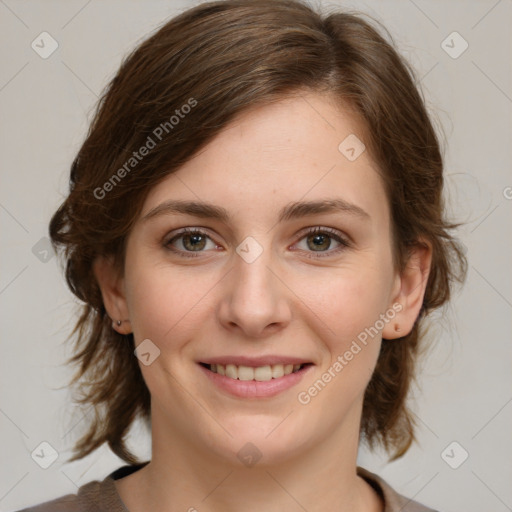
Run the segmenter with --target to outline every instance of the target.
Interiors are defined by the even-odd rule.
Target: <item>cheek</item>
[[[181,386],[176,386],[175,379],[179,372],[179,366],[182,360],[181,353],[185,351],[189,340],[193,339],[199,324],[198,318],[201,306],[201,298],[211,286],[205,289],[205,281],[197,280],[191,281],[179,273],[162,266],[132,261],[131,274],[127,274],[127,300],[136,347],[145,339],[151,340],[158,348],[162,357],[158,357],[149,366],[139,365],[147,385],[152,396],[170,404],[179,404]]]
[[[320,367],[314,376],[303,384],[297,398],[298,402],[303,405],[313,404],[314,409],[330,418],[326,423],[332,427],[342,422],[348,410],[357,404],[362,404],[362,397],[375,368],[381,345],[381,330],[374,327],[384,310],[385,286],[377,280],[377,276],[370,266],[360,267],[361,272],[355,272],[354,268],[342,275],[338,274],[335,279],[326,279],[322,288],[311,296],[315,304],[308,304],[317,315],[310,316],[317,324],[311,327],[318,334],[320,325],[324,324],[329,327],[320,338],[324,354]]]
[[[303,303],[316,314],[310,316],[317,324],[316,332],[321,333],[333,353],[338,353],[367,328],[373,326],[385,309],[389,290],[383,276],[384,269],[367,260],[365,264],[347,265],[342,268],[326,272],[322,276],[319,272],[315,278],[304,276],[297,282],[298,296],[306,298]]]
[[[207,293],[213,288],[216,281],[215,276],[206,272],[201,276],[199,271],[192,273],[190,269],[178,269],[162,262],[154,262],[148,257],[141,256],[127,260],[126,288],[127,300],[136,344],[149,337],[162,350],[180,350],[180,340],[186,340],[192,337],[200,324],[199,317],[204,317],[205,313],[204,308],[208,306]]]

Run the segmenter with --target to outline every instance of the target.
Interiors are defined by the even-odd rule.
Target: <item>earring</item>
[[[117,331],[122,325],[125,322],[130,322],[130,319],[122,320],[117,319],[119,320],[112,320],[112,328]],[[126,334],[128,333],[123,333]]]
[[[395,324],[394,328],[396,332],[400,332],[401,329],[400,328],[398,324]]]

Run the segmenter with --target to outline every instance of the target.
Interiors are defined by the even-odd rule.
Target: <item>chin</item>
[[[314,444],[315,440],[312,430],[307,429],[305,425],[299,425],[293,422],[294,413],[288,413],[278,416],[261,416],[249,418],[244,417],[225,425],[227,431],[231,433],[232,437],[226,435],[214,442],[210,449],[225,459],[231,465],[242,467],[256,467],[261,468],[274,466],[286,463],[293,459],[304,450],[305,445]]]

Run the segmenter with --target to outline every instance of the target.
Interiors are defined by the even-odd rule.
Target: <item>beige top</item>
[[[23,509],[17,512],[129,512],[120,498],[113,481],[125,477],[146,465],[149,461],[137,465],[120,467],[101,481],[92,481],[80,487],[75,495],[66,495],[51,501],[46,502],[39,505]],[[356,472],[364,479],[377,491],[384,501],[384,512],[437,512],[432,509],[426,507],[397,493],[383,480],[377,475],[359,467]]]

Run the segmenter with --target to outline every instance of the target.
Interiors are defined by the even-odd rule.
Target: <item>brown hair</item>
[[[125,58],[119,70],[103,94],[86,138],[71,167],[70,193],[51,219],[50,235],[55,248],[64,247],[67,281],[73,293],[85,304],[73,333],[76,337],[75,353],[69,361],[79,365],[71,384],[79,382],[77,402],[93,408],[95,415],[85,435],[75,444],[73,460],[81,459],[106,442],[114,453],[129,463],[139,462],[124,442],[133,421],[139,417],[150,423],[150,396],[135,356],[133,335],[121,335],[112,329],[91,264],[98,255],[112,255],[122,272],[126,239],[150,189],[182,165],[243,110],[282,99],[285,95],[304,90],[330,93],[359,116],[365,128],[363,140],[383,176],[392,216],[395,266],[403,270],[409,248],[422,237],[433,246],[433,260],[422,308],[412,332],[398,341],[383,341],[377,365],[365,394],[360,432],[371,448],[380,443],[396,458],[404,454],[414,439],[414,422],[406,403],[419,347],[421,321],[426,314],[449,300],[453,280],[464,281],[467,263],[458,243],[448,232],[459,225],[445,221],[442,195],[443,163],[439,143],[416,84],[414,72],[386,39],[357,13],[339,12],[322,15],[298,0],[227,0],[201,4],[170,20]],[[143,158],[135,158],[133,151],[152,146]]]

